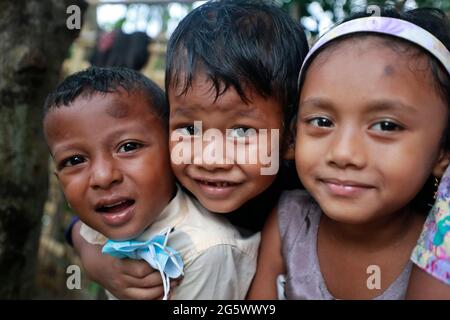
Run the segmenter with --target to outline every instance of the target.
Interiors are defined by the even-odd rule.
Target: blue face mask
[[[164,296],[163,300],[167,300],[170,288],[170,278],[174,279],[183,275],[183,262],[178,252],[167,245],[169,234],[172,230],[168,229],[163,232],[146,241],[137,241],[133,240],[121,241],[108,240],[106,244],[103,246],[102,253],[107,254],[122,259],[127,258],[147,261],[151,267],[159,271],[162,278],[164,290]]]

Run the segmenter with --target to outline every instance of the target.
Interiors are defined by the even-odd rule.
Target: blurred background
[[[167,40],[181,19],[192,10],[207,1],[121,0],[113,1],[91,0],[0,0],[0,109],[0,284],[0,299],[105,299],[102,288],[87,279],[81,270],[80,289],[67,287],[69,265],[76,265],[81,267],[81,263],[65,240],[64,232],[74,216],[64,199],[53,173],[53,166],[41,134],[42,107],[46,94],[64,77],[94,64],[100,66],[123,66],[139,70],[163,87],[164,83],[165,55]],[[403,0],[377,1],[355,0],[319,0],[315,1],[293,0],[272,0],[275,4],[283,8],[304,27],[310,43],[337,22],[353,12],[364,11],[368,5],[394,6],[401,10],[430,6],[439,8],[450,14],[450,0]],[[82,18],[81,29],[67,27],[67,18],[78,11],[68,11],[70,5],[76,5]]]

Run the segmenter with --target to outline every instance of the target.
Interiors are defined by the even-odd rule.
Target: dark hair
[[[301,25],[293,20],[288,14],[278,7],[260,0],[219,0],[206,3],[192,11],[181,21],[169,40],[167,51],[166,74],[165,88],[167,93],[171,86],[182,86],[181,94],[185,94],[191,86],[195,73],[204,72],[211,81],[216,93],[216,99],[231,86],[235,88],[243,102],[250,101],[244,92],[247,87],[264,97],[274,96],[283,108],[286,120],[290,119],[295,108],[298,89],[296,80],[302,63],[308,51],[308,43]]]
[[[88,97],[96,93],[112,93],[121,88],[129,94],[137,91],[144,94],[148,99],[149,104],[154,112],[163,119],[166,125],[168,118],[168,110],[166,101],[164,91],[152,81],[140,73],[131,69],[116,67],[109,67],[103,68],[94,66],[87,69],[68,76],[53,92],[48,95],[44,105],[46,115],[49,110],[63,106],[68,106],[80,96],[84,97]]]
[[[151,38],[144,32],[134,32],[130,34],[126,34],[120,30],[115,30],[110,32],[101,34],[96,47],[90,59],[90,63],[95,66],[104,67],[112,66],[117,67],[124,67],[136,70],[140,70],[144,67],[148,60],[150,55],[148,47],[151,42]]]
[[[441,146],[444,151],[450,152],[450,141],[448,134],[450,127],[450,76],[442,64],[425,49],[411,42],[387,35],[370,33],[355,33],[337,39],[332,41],[319,50],[315,55],[319,54],[334,47],[344,39],[355,38],[363,36],[374,36],[382,38],[387,41],[385,43],[395,49],[400,45],[403,50],[403,48],[416,50],[416,52],[427,57],[435,87],[437,92],[449,108],[447,125],[442,138]],[[381,10],[381,16],[399,19],[412,23],[426,30],[432,34],[443,43],[446,48],[450,51],[450,27],[448,19],[443,11],[435,8],[420,8],[404,12],[400,12],[393,8]],[[420,210],[428,211],[428,206],[434,202],[433,198],[436,188],[434,185],[434,177],[430,176],[422,189],[412,202],[412,206]],[[364,17],[372,16],[365,12],[360,12],[352,15],[342,22],[345,22]],[[402,50],[395,50],[402,53],[406,53],[408,51]],[[303,78],[307,73],[302,71]]]

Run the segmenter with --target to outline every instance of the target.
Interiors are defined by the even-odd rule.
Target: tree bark
[[[44,100],[50,89],[54,87],[59,79],[60,69],[69,47],[78,34],[80,30],[69,30],[66,25],[66,21],[69,16],[66,12],[68,6],[74,4],[84,10],[86,6],[83,0],[0,0],[0,299],[21,299],[33,297],[37,256],[43,206],[47,195],[48,166],[48,151],[45,145],[41,127]]]

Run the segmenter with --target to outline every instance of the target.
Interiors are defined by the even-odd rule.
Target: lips
[[[213,181],[199,180],[195,180],[200,184],[202,184],[213,187],[222,188],[230,187],[238,185],[238,183],[231,182],[225,181],[217,181],[211,182]]]
[[[134,213],[135,203],[135,199],[125,198],[115,198],[111,199],[107,199],[99,201],[95,207],[95,212],[100,213],[103,220],[106,224],[113,226],[123,225],[131,219]]]
[[[329,192],[334,195],[339,196],[346,197],[350,197],[357,196],[367,191],[375,188],[374,186],[364,183],[353,181],[333,179],[319,179],[326,187]]]
[[[205,179],[193,179],[197,184],[203,195],[209,198],[216,199],[222,199],[228,197],[237,187],[241,185],[241,183],[234,182],[230,181]]]

